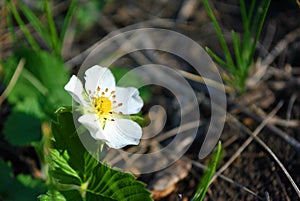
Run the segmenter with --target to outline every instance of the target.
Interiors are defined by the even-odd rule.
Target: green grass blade
[[[60,32],[59,42],[62,46],[66,32],[69,25],[74,12],[75,11],[78,0],[72,0],[69,7],[66,17],[65,17],[61,33]]]
[[[12,41],[16,41],[16,36],[14,30],[12,15],[9,11],[8,7],[6,5],[6,10],[7,16],[6,14],[7,20],[8,29],[12,40]]]
[[[247,12],[244,0],[240,0],[241,13],[242,19],[243,24],[245,32],[247,30],[247,26],[249,19],[247,15]]]
[[[212,178],[216,170],[218,164],[221,158],[221,154],[222,148],[221,142],[219,141],[217,149],[213,154],[209,162],[208,168],[207,169],[204,173],[203,177],[197,188],[197,190],[192,200],[195,201],[202,201],[204,198],[211,181]]]
[[[48,0],[43,0],[43,3],[47,18],[48,23],[48,27],[50,31],[52,41],[52,45],[53,49],[57,55],[60,55],[61,47],[58,40],[58,35],[56,27],[54,21],[52,13]]]
[[[261,19],[259,21],[258,27],[256,32],[253,33],[256,33],[255,39],[254,40],[253,45],[251,49],[250,56],[249,58],[253,58],[257,43],[261,33],[264,23],[267,13],[269,7],[271,2],[271,0],[266,0],[265,4],[266,5],[262,6],[263,12]],[[248,64],[250,66],[252,61],[249,61]],[[263,1],[262,4],[264,3]]]
[[[205,48],[207,52],[219,65],[224,67],[228,69],[231,73],[234,77],[235,76],[237,72],[236,73],[237,69],[234,67],[236,66],[230,65],[227,63],[213,52],[212,50],[207,47]]]
[[[234,66],[234,63],[232,58],[227,44],[225,40],[221,31],[221,30],[220,26],[219,26],[215,16],[207,0],[203,0],[203,3],[208,13],[209,17],[210,17],[216,32],[220,43],[222,48],[225,55],[226,61],[229,66]]]
[[[226,62],[223,60],[210,49],[211,48],[205,47],[205,49],[210,56],[213,57],[214,60],[221,66],[227,66]]]
[[[252,18],[253,15],[256,2],[256,0],[252,0],[251,3],[248,14],[248,21],[246,26],[249,28],[250,28],[250,26]],[[245,0],[241,0],[243,1]]]
[[[19,25],[21,30],[31,46],[34,50],[34,51],[39,52],[40,50],[40,48],[38,44],[32,36],[18,12],[14,4],[9,0],[6,1],[6,2],[18,24]]]
[[[244,30],[244,34],[241,47],[242,47],[241,54],[241,58],[245,61],[245,60],[249,60],[250,51],[252,47],[252,37],[251,33],[254,33],[252,32],[251,31],[251,21],[253,14],[254,9],[256,0],[252,0],[251,3],[248,14],[247,12],[247,8],[246,8],[244,0],[240,0],[241,9],[241,13],[247,16],[247,20],[244,22],[243,20]],[[244,63],[248,63],[248,61],[247,61]],[[246,67],[248,67],[247,65]]]
[[[46,29],[45,29],[37,16],[25,5],[20,1],[18,1],[18,6],[19,4],[20,8],[28,20],[32,25],[37,32],[48,45],[51,46],[51,39],[49,34]]]
[[[237,69],[244,70],[244,66],[242,61],[240,51],[241,51],[240,48],[241,44],[240,43],[240,38],[238,34],[237,34],[233,31],[231,31],[231,33],[233,41],[233,47],[235,55],[237,65]]]

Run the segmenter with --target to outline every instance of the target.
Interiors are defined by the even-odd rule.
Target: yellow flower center
[[[122,103],[118,103],[115,101],[116,95],[115,96],[115,91],[109,91],[108,87],[107,89],[106,87],[105,90],[101,90],[100,87],[97,87],[97,91],[96,89],[93,93],[90,89],[88,92],[90,95],[94,109],[95,113],[98,115],[100,122],[103,127],[104,128],[106,121],[115,121],[114,118],[114,109],[118,108],[118,107],[122,106]],[[119,112],[119,114],[122,114],[122,112]]]
[[[112,110],[112,103],[110,99],[106,97],[102,96],[100,97],[98,97],[94,98],[94,106],[96,114],[100,117],[100,119],[106,120],[110,117],[111,117],[113,113]]]

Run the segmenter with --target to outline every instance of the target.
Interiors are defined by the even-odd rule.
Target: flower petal
[[[86,114],[79,117],[78,121],[86,127],[90,133],[93,138],[97,140],[102,140],[106,141],[106,136],[105,138],[104,132],[100,123],[98,119],[98,116],[94,114]]]
[[[127,119],[115,119],[115,121],[107,121],[105,125],[104,131],[107,139],[107,145],[112,148],[118,149],[123,147],[127,145],[137,145],[142,135],[142,130],[140,126],[135,122]]]
[[[143,101],[139,95],[139,91],[136,88],[132,87],[116,87],[116,99],[115,99],[117,103],[122,103],[122,105],[118,107],[114,110],[116,113],[121,112],[124,114],[134,114],[138,113],[141,109],[143,105]]]
[[[98,66],[100,65],[96,65],[86,70],[85,75],[85,87],[86,91],[92,90],[90,91],[96,91],[96,90],[99,86],[101,90],[105,90],[107,88],[111,91],[115,89],[115,79],[113,75],[109,69],[104,67]]]
[[[68,92],[69,92],[73,99],[78,103],[82,105],[88,105],[88,101],[85,99],[88,97],[85,97],[86,92],[84,91],[82,83],[74,74],[70,79],[68,83],[65,85],[64,89]]]

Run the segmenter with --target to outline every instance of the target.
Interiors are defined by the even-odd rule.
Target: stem
[[[21,59],[11,79],[9,83],[3,93],[1,94],[0,99],[0,107],[2,103],[14,87],[22,71],[25,64],[25,60],[23,59]]]
[[[28,41],[30,45],[31,45],[35,52],[39,52],[40,50],[40,48],[38,44],[32,36],[30,32],[23,21],[16,8],[14,4],[9,0],[7,1],[6,1],[12,12],[14,17],[19,25],[24,35]]]

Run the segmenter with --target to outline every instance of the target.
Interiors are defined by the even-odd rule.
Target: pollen
[[[94,107],[96,111],[96,112],[100,118],[107,118],[111,116],[112,114],[112,109],[113,109],[111,100],[107,97],[103,96],[99,97],[96,97],[94,100]]]
[[[116,103],[118,102],[114,100],[116,98],[115,91],[110,91],[107,87],[103,90],[99,87],[98,86],[94,92],[89,92],[92,103],[94,110],[98,117],[100,122],[104,128],[106,121],[115,121],[114,117],[116,113],[113,111],[117,108],[122,106],[124,104],[120,103]]]

